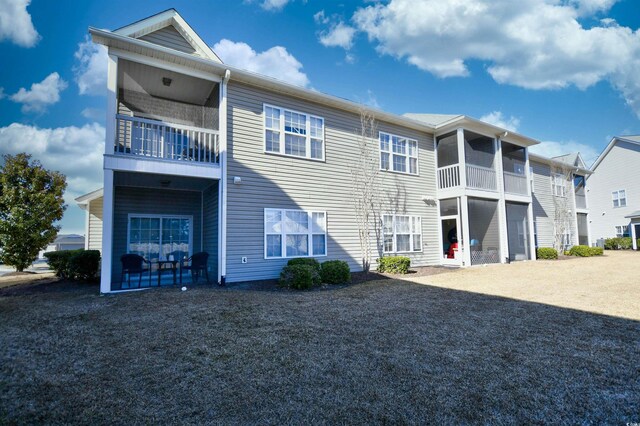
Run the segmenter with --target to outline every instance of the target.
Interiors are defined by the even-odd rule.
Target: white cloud
[[[340,47],[346,50],[350,49],[353,44],[353,38],[356,32],[355,28],[347,25],[340,21],[334,24],[326,31],[321,32],[319,38],[320,43],[326,47]]]
[[[212,49],[220,56],[224,63],[243,69],[272,77],[279,80],[292,84],[305,87],[309,86],[309,80],[306,74],[302,71],[303,65],[283,47],[277,46],[271,48],[265,51],[258,53],[247,44],[242,42],[235,42],[225,39],[223,39],[214,45]]]
[[[50,105],[57,103],[60,99],[60,92],[64,90],[68,86],[66,82],[62,80],[57,72],[53,72],[41,82],[32,84],[30,89],[21,88],[17,93],[13,94],[10,98],[15,102],[23,104],[22,109],[23,112],[42,112]]]
[[[560,142],[552,141],[544,141],[539,144],[531,147],[528,149],[533,153],[547,157],[554,157],[576,152],[580,152],[581,155],[587,166],[590,166],[599,154],[599,151],[589,145],[573,141]]]
[[[30,0],[0,0],[0,41],[7,39],[20,46],[25,47],[33,47],[38,41],[40,37],[33,25],[31,17],[26,8],[30,4]]]
[[[359,31],[365,32],[380,53],[406,59],[410,63],[439,77],[468,76],[467,61],[478,60],[486,63],[488,72],[497,83],[514,85],[530,89],[558,89],[573,85],[583,90],[603,80],[609,80],[640,117],[640,35],[640,31],[620,26],[610,21],[601,22],[601,26],[583,27],[577,19],[607,11],[615,0],[522,0],[515,2],[511,0],[392,0],[388,3],[378,3],[360,8],[353,14],[352,21]]]
[[[291,0],[264,0],[260,1],[252,0],[246,0],[243,2],[249,4],[258,2],[261,8],[265,10],[272,11],[279,11],[283,9]]]
[[[86,108],[81,111],[81,115],[86,118],[88,119],[95,120],[104,120],[105,118],[105,111],[101,109],[97,108]]]
[[[4,88],[2,87],[0,87],[0,100],[6,98],[7,96],[4,92]]]
[[[320,10],[320,11],[313,15],[314,21],[318,24],[328,24],[330,20],[328,19],[330,18],[326,17],[324,10]]]
[[[102,186],[102,157],[104,152],[105,130],[101,125],[94,123],[79,127],[42,128],[18,123],[13,123],[6,127],[0,127],[0,155],[9,154],[14,155],[21,152],[32,154],[34,159],[38,160],[48,169],[59,171],[67,176],[68,187],[65,196],[66,203],[73,203],[73,199],[78,196]]]
[[[520,119],[516,117],[512,116],[507,118],[501,111],[493,111],[489,113],[480,117],[480,120],[488,123],[502,128],[510,131],[517,132],[518,127],[520,123]]]
[[[86,37],[84,42],[78,44],[78,49],[74,55],[77,61],[77,65],[74,68],[75,79],[78,85],[80,94],[103,95],[106,91],[107,69],[108,57],[107,50],[104,46],[95,44]]]

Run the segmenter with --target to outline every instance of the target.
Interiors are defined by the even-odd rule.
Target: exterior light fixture
[[[172,81],[172,79],[167,77],[163,77],[162,80],[163,85],[169,87],[171,85]]]

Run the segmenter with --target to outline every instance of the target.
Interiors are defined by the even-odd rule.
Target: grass
[[[327,291],[297,292],[197,288],[184,292],[174,288],[100,297],[96,287],[62,282],[36,285],[23,291],[7,289],[0,293],[0,423],[11,423],[294,423],[623,423],[640,421],[640,370],[637,356],[640,350],[640,327],[638,321],[508,298],[387,279]],[[458,272],[437,276],[454,278]]]

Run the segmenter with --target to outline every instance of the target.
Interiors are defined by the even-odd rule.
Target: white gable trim
[[[174,27],[181,35],[194,49],[200,56],[217,62],[222,63],[221,59],[211,49],[197,34],[179,14],[175,9],[170,9],[165,11],[141,20],[113,31],[113,33],[137,39],[166,27],[170,25]]]

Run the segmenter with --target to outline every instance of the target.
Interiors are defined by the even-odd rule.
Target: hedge
[[[347,262],[339,260],[330,260],[322,263],[321,268],[321,279],[323,283],[332,284],[342,284],[351,282],[351,275],[349,266]]]
[[[407,274],[409,270],[410,266],[410,258],[402,256],[389,256],[387,257],[383,257],[378,259],[378,272],[385,272],[397,274]]]
[[[605,238],[604,244],[604,248],[608,250],[627,250],[632,248],[632,237],[615,237],[606,239]]]
[[[79,249],[77,250],[70,250],[47,252],[44,255],[47,259],[49,265],[55,272],[57,277],[73,280],[83,280],[88,281],[94,279],[98,272],[100,257],[100,252],[96,250],[89,250]]]
[[[536,255],[537,259],[557,259],[558,257],[558,252],[553,248],[543,247],[536,249]]]
[[[321,271],[321,267],[320,264],[316,259],[312,258],[294,258],[289,260],[287,264],[288,266],[301,265],[306,265],[312,267],[316,270],[319,275]]]
[[[312,266],[303,264],[295,264],[293,265],[288,265],[284,267],[280,275],[279,284],[284,287],[301,290],[308,289],[315,285],[320,285],[320,275],[316,269]]]

